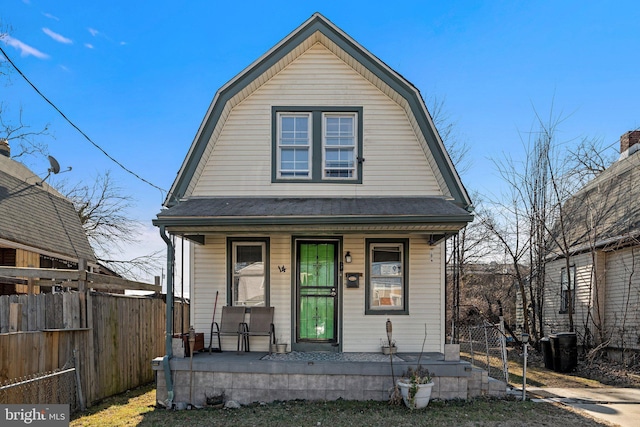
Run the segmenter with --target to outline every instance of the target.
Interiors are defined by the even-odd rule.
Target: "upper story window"
[[[323,114],[323,178],[353,179],[356,175],[357,150],[356,141],[356,113],[349,113],[337,114]]]
[[[310,114],[301,114],[283,113],[279,115],[278,149],[279,159],[278,163],[279,167],[279,174],[281,178],[307,178],[311,176],[310,164],[311,162],[311,118]]]
[[[272,182],[317,182],[362,183],[362,107],[273,107],[272,128],[273,141],[272,162]]]

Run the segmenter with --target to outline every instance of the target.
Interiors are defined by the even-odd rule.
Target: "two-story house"
[[[637,353],[640,349],[640,279],[637,271],[640,267],[640,205],[639,201],[640,189],[637,184],[640,177],[640,131],[636,130],[623,134],[620,139],[620,158],[577,192],[563,205],[564,229],[556,226],[554,238],[558,241],[567,242],[566,246],[556,245],[545,266],[545,291],[544,320],[549,333],[569,331],[571,318],[578,343],[590,347],[600,346],[608,351],[610,356]]]
[[[471,201],[449,157],[417,88],[320,14],[316,14],[217,91],[160,212],[154,222],[163,236],[178,235],[194,241],[190,255],[191,320],[196,331],[205,333],[207,342],[217,293],[219,297],[215,321],[220,321],[221,305],[246,307],[247,319],[253,306],[274,306],[276,338],[294,351],[379,352],[388,318],[393,324],[393,336],[401,352],[420,352],[427,329],[425,351],[443,352],[445,337],[445,240],[473,219]],[[230,337],[222,344],[223,350],[236,350],[236,338]],[[268,351],[268,340],[256,341],[251,350]]]

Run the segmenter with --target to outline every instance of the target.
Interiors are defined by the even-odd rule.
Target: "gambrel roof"
[[[400,106],[404,110],[424,152],[444,198],[465,211],[464,217],[470,221],[471,201],[443,145],[418,89],[319,13],[315,14],[261,57],[218,90],[209,108],[163,205],[170,208],[193,196],[193,191],[213,149],[211,141],[215,141],[232,109],[268,81],[316,43],[320,43]]]
[[[48,185],[21,164],[7,157],[0,155],[0,245],[26,249],[30,251],[76,262],[80,257],[90,262],[95,262],[95,256],[72,203]]]

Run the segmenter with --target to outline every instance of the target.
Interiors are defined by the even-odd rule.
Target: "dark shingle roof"
[[[191,198],[159,213],[158,218],[153,222],[157,225],[199,224],[206,225],[245,224],[243,225],[274,223],[285,224],[378,223],[418,223],[439,224],[468,222],[473,219],[472,215],[452,202],[436,197],[381,197],[335,198],[303,198],[297,197],[285,198],[265,197],[243,198]]]
[[[72,203],[52,190],[48,191],[38,185],[29,183],[12,175],[4,170],[0,170],[0,238],[13,242],[75,259],[82,258],[95,262],[95,257]]]
[[[563,212],[565,224],[565,233],[568,245],[572,250],[577,251],[591,247],[603,247],[613,244],[621,243],[637,235],[640,231],[640,185],[640,153],[621,160],[615,163],[584,187],[563,205]],[[560,229],[557,222],[552,234],[560,237]]]

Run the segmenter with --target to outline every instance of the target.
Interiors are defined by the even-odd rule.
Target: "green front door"
[[[297,305],[296,340],[301,350],[335,350],[337,341],[337,305],[338,291],[338,241],[297,241]]]

